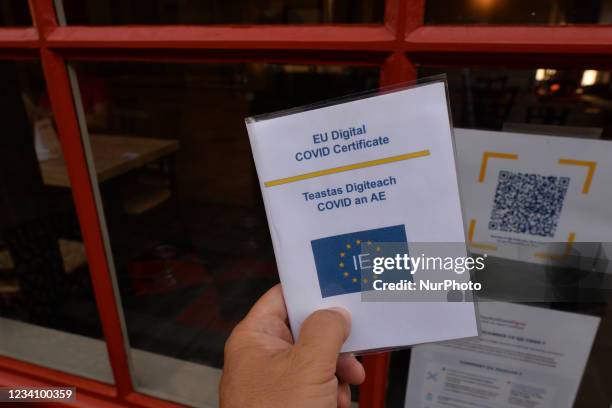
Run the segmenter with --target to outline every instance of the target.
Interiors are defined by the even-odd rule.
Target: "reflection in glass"
[[[551,25],[578,24],[612,24],[612,0],[587,0],[583,1],[563,0],[541,0],[537,1],[523,0],[462,0],[456,1],[434,0],[426,0],[425,24],[510,24],[523,25],[528,24]]]
[[[0,62],[0,189],[1,194],[0,207],[0,353],[111,382],[112,380],[103,341],[92,340],[103,338],[89,273],[89,268],[60,145],[47,98],[40,65],[33,63]],[[78,350],[83,351],[82,359],[67,359]]]
[[[322,1],[306,0],[243,0],[229,1],[208,0],[204,1],[198,0],[169,1],[163,0],[64,0],[64,7],[68,24],[77,25],[165,24],[309,24],[332,23],[382,23],[384,7],[384,0],[326,0]]]
[[[424,76],[446,73],[448,78],[453,122],[455,127],[495,130],[518,130],[536,129],[538,133],[557,134],[562,130],[561,134],[579,137],[593,137],[612,140],[612,87],[610,71],[582,70],[558,70],[545,68],[530,70],[450,68],[446,69],[420,68],[419,75]]]
[[[23,0],[2,0],[0,3],[0,26],[31,26],[32,22],[28,6],[28,2]]]
[[[183,396],[200,404],[205,397],[202,383],[216,390],[216,372],[199,370],[202,365],[221,367],[223,345],[233,327],[246,313],[257,298],[278,281],[272,246],[244,122],[247,116],[289,108],[376,87],[378,83],[378,69],[335,66],[280,65],[262,64],[208,65],[121,63],[75,63],[105,215],[132,353],[137,383],[148,393],[147,385],[159,380],[152,378],[160,366],[177,368],[174,375],[193,370],[205,376],[194,389],[167,389],[165,393],[173,398]],[[104,120],[91,121],[96,107],[105,112]]]

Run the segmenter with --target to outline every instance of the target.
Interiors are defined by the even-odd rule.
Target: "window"
[[[273,251],[243,118],[256,114],[284,109],[378,86],[379,73],[377,68],[330,65],[265,64],[261,63],[232,64],[104,63],[78,62],[73,65],[77,76],[95,169],[130,343],[134,374],[140,391],[151,393],[163,387],[167,395],[199,405],[206,401],[214,404],[217,395],[208,396],[200,386],[189,389],[175,385],[188,380],[167,381],[170,372],[156,370],[151,361],[139,356],[163,355],[177,367],[188,365],[199,373],[199,378],[216,378],[223,361],[223,346],[232,329],[261,295],[278,281]]]
[[[469,0],[454,1],[450,3],[442,0],[426,0],[425,24],[504,24],[555,25],[578,24],[612,24],[612,2],[608,0],[577,1],[557,0],[530,1],[524,0],[515,1]]]
[[[583,130],[582,135],[611,140],[612,136],[609,107],[612,96],[610,71],[542,68],[535,69],[479,68],[452,68],[446,69],[423,67],[419,71],[420,76],[427,76],[445,73],[448,79],[454,127],[494,130],[531,130],[550,128],[552,132],[570,128]]]
[[[2,196],[0,210],[0,353],[45,366],[111,383],[113,379],[105,347],[91,280],[89,266],[61,147],[53,123],[55,119],[51,111],[40,64],[35,62],[0,61],[0,144],[0,191]]]
[[[19,0],[5,0],[0,5],[0,26],[28,26],[32,24],[29,11],[27,6],[27,2]]]
[[[108,1],[94,0],[79,1],[65,0],[64,3],[68,24],[81,25],[166,24],[311,24],[334,23],[350,24],[363,23],[382,23],[384,5],[382,0],[337,1],[329,0],[324,1],[304,0],[277,0],[235,1],[227,2],[215,0],[186,0],[181,1],[157,0],[130,0],[126,1],[112,0]]]
[[[2,151],[2,191],[12,188],[3,214],[25,214],[35,219],[34,226],[52,281],[38,268],[22,282],[16,271],[26,268],[17,254],[20,243],[7,222],[0,233],[0,383],[76,384],[83,399],[149,407],[160,403],[202,405],[215,401],[223,341],[257,296],[276,281],[272,254],[242,119],[246,116],[407,81],[432,74],[447,73],[455,126],[467,128],[538,133],[572,129],[605,140],[610,139],[610,70],[612,66],[611,1],[511,1],[366,0],[354,1],[262,0],[257,2],[104,0],[8,0],[0,2],[0,85],[12,91],[0,95],[0,101],[9,107],[1,124],[5,142],[25,158]],[[405,352],[362,357],[369,377],[359,391],[360,407],[370,407],[403,405],[409,359]],[[561,308],[604,317],[575,405],[603,406],[611,400],[610,390],[597,385],[611,382],[603,363],[609,360],[610,306],[566,303]],[[56,143],[37,144],[27,113],[44,107],[54,114],[50,128],[57,133],[62,157],[52,170],[36,153],[54,155]],[[61,362],[61,354],[39,357],[45,339],[64,349],[69,340],[97,359]],[[7,321],[28,338],[42,339],[40,344],[20,344],[4,330]],[[16,205],[35,192],[57,209]],[[46,320],[36,314],[38,305],[60,304]],[[500,260],[498,271],[513,270],[517,265]],[[27,291],[44,288],[42,296]],[[23,190],[25,184],[39,190]],[[5,132],[12,125],[18,132]]]

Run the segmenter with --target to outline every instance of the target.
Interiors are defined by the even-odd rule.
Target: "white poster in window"
[[[607,141],[463,129],[455,129],[459,178],[468,237],[472,251],[498,257],[544,264],[553,264],[589,268],[593,265],[601,250],[600,242],[612,242],[612,142]]]
[[[482,335],[477,338],[444,342],[413,347],[411,356],[409,378],[405,404],[406,408],[441,408],[445,407],[464,408],[472,407],[491,408],[555,408],[572,407],[599,323],[600,318],[515,304],[496,302],[479,302]]]

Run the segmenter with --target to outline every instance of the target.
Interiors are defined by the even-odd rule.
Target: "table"
[[[114,135],[92,134],[90,137],[92,153],[98,180],[100,183],[156,161],[175,152],[179,149],[179,143],[175,140]],[[63,156],[46,160],[40,162],[40,166],[44,184],[51,186],[70,188],[70,184]]]

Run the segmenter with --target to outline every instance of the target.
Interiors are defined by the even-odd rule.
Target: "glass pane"
[[[426,5],[425,24],[505,24],[524,25],[528,24],[541,25],[588,24],[612,24],[612,0],[586,0],[582,1],[564,0],[541,0],[537,1],[523,0],[460,0],[456,1],[436,0],[427,0]]]
[[[359,0],[355,1],[343,0],[241,0],[231,1],[209,0],[201,1],[193,0],[64,0],[64,8],[68,24],[79,25],[165,24],[303,24],[338,23],[383,23],[384,0]]]
[[[272,246],[244,122],[245,117],[300,105],[378,87],[379,68],[359,68],[336,66],[249,64],[213,65],[126,63],[74,63],[90,136],[91,144],[130,341],[136,379],[142,391],[200,406],[217,400],[216,390],[224,343],[233,327],[246,313],[257,298],[278,281]]]
[[[582,355],[567,353],[563,358],[572,359],[572,364],[557,364],[547,373],[527,360],[519,361],[507,352],[501,370],[513,365],[527,380],[532,372],[538,372],[538,379],[532,385],[553,383],[558,391],[563,387],[558,379],[574,377],[577,383],[557,394],[555,406],[608,406],[611,391],[597,388],[597,384],[612,384],[612,376],[603,363],[612,359],[611,266],[612,218],[610,205],[612,178],[612,97],[611,71],[586,70],[483,68],[440,68],[420,67],[420,77],[446,73],[448,80],[463,209],[471,251],[489,254],[485,272],[474,274],[488,293],[480,295],[489,299],[526,303],[531,307],[518,309],[520,313],[500,310],[490,314],[485,311],[493,306],[485,300],[480,307],[484,334],[479,338],[480,346],[470,356],[488,366],[496,366],[496,358],[504,354],[496,348],[502,344],[514,346],[504,335],[504,342],[494,341],[489,335],[497,330],[485,327],[502,321],[527,322],[521,335],[526,339],[535,332],[533,326],[551,324],[547,318],[565,321],[589,320],[589,315],[601,318],[597,335],[594,330],[573,336],[568,325],[554,323],[558,343],[548,345],[559,350],[569,347],[576,338],[590,339],[583,346]],[[454,359],[465,356],[464,350],[438,349]],[[576,368],[586,363],[584,374],[576,378]],[[557,309],[577,314],[564,317],[556,311],[543,309]],[[556,352],[535,346],[536,355],[544,350],[552,356]],[[409,373],[418,377],[425,375],[416,371]],[[578,392],[574,405],[570,396]],[[507,302],[502,309],[514,309]],[[540,251],[544,245],[553,250]],[[586,351],[592,352],[587,363]],[[422,396],[413,394],[410,401]],[[595,337],[592,350],[590,336]],[[502,253],[507,248],[515,251]],[[437,357],[427,354],[432,361]]]
[[[2,0],[0,3],[0,26],[31,26],[32,22],[28,6],[28,2],[23,0]]]
[[[46,92],[40,64],[34,62],[18,63],[5,61],[0,63],[0,202],[0,354],[112,383],[112,378],[92,287],[86,255],[64,162]]]
[[[545,68],[524,70],[498,68],[490,69],[454,68],[442,69],[422,67],[419,71],[420,77],[445,73],[448,79],[454,127],[496,130],[501,130],[519,124],[590,128],[596,129],[599,138],[612,139],[612,88],[610,71],[584,70],[558,70]]]

